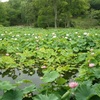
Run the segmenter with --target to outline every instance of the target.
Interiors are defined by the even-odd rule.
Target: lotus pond
[[[98,29],[46,29],[27,27],[23,27],[19,26],[21,27],[0,27],[0,92],[3,92],[0,96],[0,100],[100,100],[100,30]],[[21,78],[24,73],[25,77]],[[11,80],[12,78],[13,82]]]

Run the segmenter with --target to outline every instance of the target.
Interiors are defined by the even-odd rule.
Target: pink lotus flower
[[[78,86],[78,83],[76,82],[70,82],[69,85],[70,88],[74,88]]]
[[[45,66],[40,67],[43,69],[48,68]]]
[[[96,65],[94,63],[90,63],[89,66],[90,67],[94,67]]]

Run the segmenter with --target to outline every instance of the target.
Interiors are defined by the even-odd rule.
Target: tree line
[[[10,0],[7,2],[0,2],[0,25],[5,26],[25,25],[29,25],[35,27],[41,27],[45,28],[50,27],[56,27],[54,28],[61,27],[86,27],[84,28],[99,26],[100,24],[100,0]]]

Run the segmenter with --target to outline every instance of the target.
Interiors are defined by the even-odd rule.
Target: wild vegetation
[[[3,77],[7,73],[7,76],[8,75],[14,79],[17,79],[16,74],[14,74],[14,69],[17,69],[23,71],[24,73],[26,68],[31,69],[26,73],[31,75],[34,74],[34,70],[41,71],[40,79],[44,82],[43,83],[39,88],[36,87],[34,83],[32,83],[28,80],[24,79],[21,81],[16,82],[12,84],[10,82],[6,81],[1,81],[0,84],[0,90],[4,92],[1,96],[1,100],[34,100],[67,100],[94,100],[95,97],[97,99],[95,100],[100,100],[100,89],[99,91],[100,85],[100,34],[100,30],[98,29],[83,29],[85,30],[77,29],[43,29],[39,28],[35,29],[30,27],[23,27],[19,26],[21,27],[1,27],[0,30],[0,68],[1,70],[5,69],[5,74],[2,73]],[[28,83],[30,84],[23,89],[19,87],[24,83]],[[8,70],[11,70],[8,74]]]
[[[7,2],[2,2],[0,1],[0,76],[3,78],[7,76],[16,81],[13,83],[9,81],[4,81],[0,80],[0,100],[100,100],[100,29],[99,31],[100,25],[100,0],[10,0]],[[25,79],[17,81],[15,80],[22,75],[17,73],[16,74],[16,70],[23,73],[33,77],[35,72],[39,77],[42,82],[39,87],[31,80]]]
[[[85,28],[89,28],[94,27],[99,28],[100,22],[100,0],[9,0],[9,2],[5,2],[5,3],[0,2],[0,24],[4,26],[22,25],[30,25],[34,27],[40,27],[44,28],[51,27],[70,27]]]

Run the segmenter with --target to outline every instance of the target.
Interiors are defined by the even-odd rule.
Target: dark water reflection
[[[22,70],[18,69],[11,69],[3,70],[5,69],[0,70],[0,80],[3,81],[10,81],[11,83],[15,83],[17,81],[23,80],[23,79],[27,80],[31,80],[34,84],[36,84],[37,87],[41,86],[39,85],[43,83],[42,82],[40,79],[41,74],[42,75],[40,71],[32,68],[26,68]]]
[[[2,69],[0,71],[0,80],[3,81],[10,81],[12,83],[16,83],[14,82],[18,81],[26,79],[24,80],[30,80],[31,81],[38,87],[43,83],[40,78],[41,76],[42,78],[43,74],[41,70],[43,69],[38,69],[38,70],[34,68],[25,68],[21,70],[22,69],[16,69],[18,68],[14,69],[6,69],[8,70]],[[73,70],[69,71],[65,72],[66,73],[62,75],[64,75],[63,78],[67,79],[71,79],[71,77],[76,77],[77,70]]]

